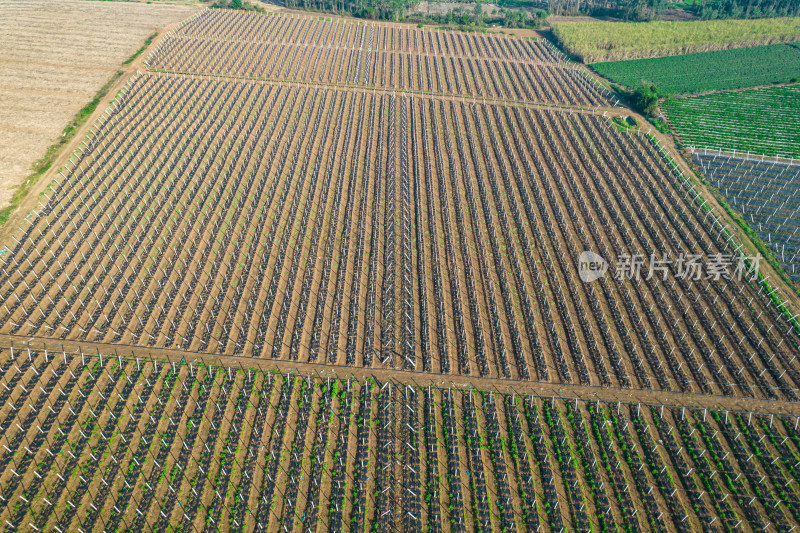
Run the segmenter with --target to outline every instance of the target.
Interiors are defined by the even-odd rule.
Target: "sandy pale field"
[[[15,186],[19,185],[30,172],[32,164],[43,156],[48,146],[57,140],[63,129],[80,109],[87,104],[124,61],[140,48],[148,37],[162,28],[189,16],[199,8],[190,6],[69,0],[0,0],[0,209],[9,204]]]

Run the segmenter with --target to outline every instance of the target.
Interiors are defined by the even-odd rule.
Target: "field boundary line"
[[[491,103],[538,109],[548,109],[580,112],[594,114],[604,111],[615,113],[622,111],[629,111],[624,108],[609,106],[588,107],[584,106],[574,106],[545,102],[537,102],[511,99],[487,97],[471,97],[462,95],[423,91],[348,84],[330,83],[322,83],[299,80],[252,77],[241,76],[226,74],[213,74],[159,69],[147,66],[147,72],[156,75],[169,75],[200,78],[205,79],[224,79],[239,80],[243,82],[254,82],[277,85],[294,86],[303,86],[314,89],[338,89],[346,91],[360,91],[364,93],[381,94],[389,94],[401,96],[414,96],[445,101],[459,101],[479,103]]]
[[[369,367],[358,367],[245,356],[237,356],[152,347],[144,347],[52,338],[11,335],[0,335],[0,348],[27,351],[45,350],[56,355],[63,352],[73,355],[118,357],[151,360],[158,359],[173,362],[199,362],[229,367],[250,368],[265,371],[277,370],[286,373],[298,373],[305,376],[336,377],[343,379],[364,380],[370,377],[378,381],[425,387],[450,387],[459,389],[493,391],[499,393],[529,394],[541,397],[553,397],[569,400],[634,403],[715,410],[756,412],[779,415],[800,417],[800,402],[733,396],[714,395],[682,392],[561,383],[411,371],[400,369]]]
[[[713,147],[687,146],[690,154],[696,153],[701,155],[726,156],[749,161],[760,162],[767,162],[780,163],[794,165],[800,165],[800,160],[792,157],[778,156],[772,156],[748,152],[737,151],[736,149],[732,149]]]

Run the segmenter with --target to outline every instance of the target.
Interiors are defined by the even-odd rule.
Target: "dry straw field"
[[[59,136],[64,127],[121,65],[153,33],[188,16],[197,9],[189,6],[161,6],[133,3],[66,0],[0,0],[0,112],[0,208],[7,206],[13,193],[13,188],[21,183],[29,173],[32,165]]]
[[[10,527],[54,531],[164,530],[395,531],[739,530],[790,529],[800,523],[797,486],[800,440],[797,417],[733,412],[748,402],[797,415],[799,331],[775,289],[752,274],[736,239],[652,136],[615,127],[606,114],[619,112],[614,99],[546,42],[302,16],[260,15],[210,9],[190,18],[162,39],[146,59],[148,70],[131,77],[10,242],[0,270],[0,342],[15,347],[1,352],[0,427],[6,433],[0,466],[0,519]],[[586,250],[614,261],[631,254],[676,260],[683,254],[725,258],[747,274],[683,276],[677,261],[637,278],[616,266],[594,282],[582,282],[577,259]],[[536,396],[555,384],[582,397],[572,400]],[[669,407],[695,398],[714,399],[720,409]],[[659,402],[622,404],[608,400],[639,392]],[[478,383],[480,392],[452,383]]]

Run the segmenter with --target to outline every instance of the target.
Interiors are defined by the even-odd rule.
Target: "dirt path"
[[[360,368],[319,363],[298,362],[237,356],[228,356],[197,352],[144,347],[127,346],[90,342],[62,341],[58,339],[0,335],[0,348],[9,348],[13,346],[15,350],[46,350],[56,356],[62,352],[92,356],[155,358],[163,360],[193,362],[234,367],[238,366],[268,371],[272,370],[303,375],[336,376],[342,379],[362,380],[366,378],[419,386],[448,387],[463,389],[493,390],[499,393],[514,393],[590,401],[636,403],[705,409],[713,409],[793,416],[800,416],[800,404],[796,403],[730,396],[725,396],[591,386],[454,375],[431,372],[425,373],[383,368]]]
[[[201,352],[139,347],[90,342],[63,341],[41,337],[29,337],[0,335],[0,347],[22,349],[28,348],[48,351],[142,357],[156,357],[171,360],[200,360],[209,363],[309,374],[326,375],[330,374],[357,379],[372,377],[381,381],[392,381],[409,384],[483,389],[588,400],[634,402],[679,406],[749,411],[800,416],[800,404],[786,402],[711,395],[702,395],[610,387],[601,387],[462,376],[432,372],[424,373],[390,369],[351,367],[318,363],[301,363],[284,360],[270,360],[258,358],[225,356]],[[36,206],[40,192],[44,191],[118,92],[137,70],[143,70],[143,62],[148,55],[146,51],[124,69],[123,73],[83,126],[77,131],[71,143],[65,147],[51,168],[40,180],[0,232],[0,242],[6,242],[24,217]],[[673,159],[695,188],[729,226],[749,255],[755,255],[756,247],[729,217],[710,191],[700,183],[687,162],[678,151],[671,137],[663,134],[653,128],[650,132]],[[648,125],[644,118],[626,108],[574,108],[497,100],[498,103],[529,106],[533,108],[601,114],[608,116],[633,116],[646,129]],[[761,272],[770,277],[770,284],[778,287],[783,298],[789,299],[792,308],[800,308],[800,299],[787,287],[770,265],[762,261]],[[428,98],[476,102],[495,101],[467,97],[424,94]],[[150,47],[156,46],[175,24],[164,29]],[[341,87],[350,91],[375,92],[375,90],[356,87]],[[310,87],[330,87],[327,85],[305,84]]]
[[[373,94],[390,94],[398,97],[415,96],[430,100],[450,101],[487,104],[494,104],[542,109],[588,113],[608,113],[612,116],[620,115],[627,116],[633,114],[629,109],[609,106],[600,106],[592,107],[552,103],[539,103],[531,101],[508,98],[487,96],[475,97],[452,93],[435,92],[403,88],[370,86],[335,82],[317,82],[278,78],[245,77],[237,75],[206,74],[176,70],[164,70],[149,68],[148,72],[170,75],[179,75],[201,79],[206,78],[218,80],[225,79],[236,81],[258,82],[287,87],[306,87],[312,89],[337,89],[351,92]]]
[[[18,231],[18,227],[29,213],[38,206],[40,193],[45,191],[56,177],[70,157],[85,139],[87,133],[104,113],[111,102],[128,81],[130,77],[138,71],[146,70],[143,63],[150,51],[156,47],[168,32],[179,25],[181,20],[160,30],[158,35],[148,47],[131,63],[119,69],[122,74],[116,82],[109,89],[105,97],[99,102],[94,111],[76,131],[71,141],[61,149],[60,155],[56,158],[48,171],[43,175],[39,179],[22,202],[4,225],[0,226],[0,243],[8,244],[13,234]]]

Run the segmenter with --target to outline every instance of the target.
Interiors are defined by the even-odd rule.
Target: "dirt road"
[[[793,416],[800,416],[800,404],[789,402],[748,398],[620,388],[587,386],[562,383],[552,383],[422,372],[385,368],[361,368],[327,364],[220,355],[197,352],[85,342],[63,341],[55,339],[0,335],[0,348],[12,348],[21,352],[46,350],[55,355],[65,352],[70,355],[82,354],[92,357],[99,356],[164,360],[178,362],[201,362],[205,364],[237,367],[323,377],[334,376],[344,379],[362,380],[370,377],[381,382],[391,382],[416,386],[449,387],[464,389],[492,390],[501,393],[514,393],[588,401],[617,402],[737,411]]]

